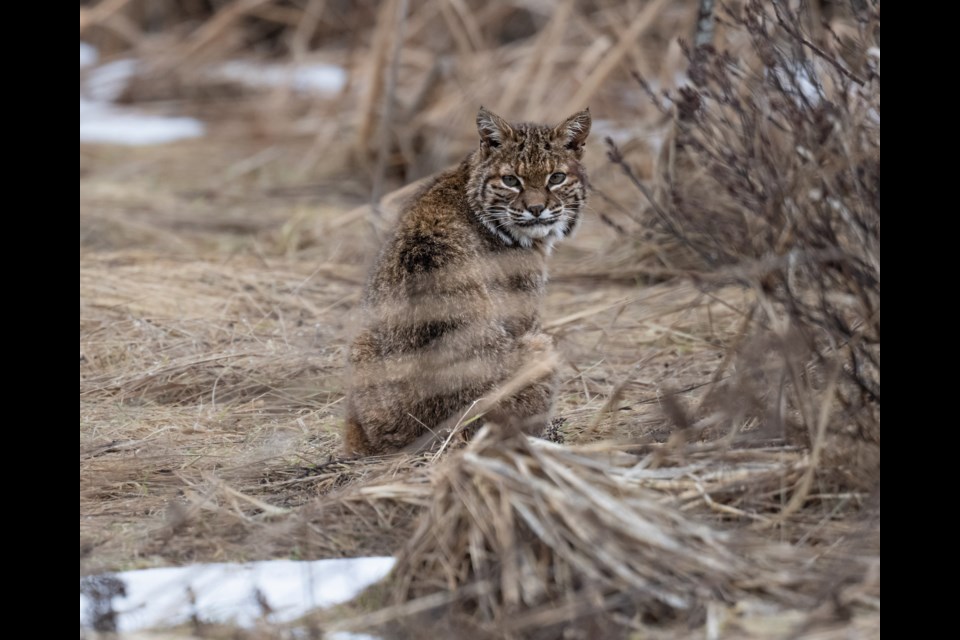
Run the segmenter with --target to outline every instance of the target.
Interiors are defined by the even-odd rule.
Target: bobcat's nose
[[[535,217],[539,217],[546,207],[543,205],[528,205],[527,210]]]

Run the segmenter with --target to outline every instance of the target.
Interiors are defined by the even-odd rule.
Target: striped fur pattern
[[[554,128],[528,124],[511,124],[494,114],[482,108],[476,117],[482,143],[467,187],[470,203],[484,225],[507,245],[517,244],[528,249],[540,239],[549,252],[555,242],[570,235],[578,226],[582,207],[586,198],[586,176],[580,161],[585,140],[590,130],[591,118],[588,110],[576,114]]]
[[[554,361],[552,339],[540,330],[540,309],[547,279],[546,260],[555,242],[569,235],[577,226],[586,194],[586,176],[580,160],[590,125],[589,111],[580,112],[556,127],[509,123],[481,107],[478,120],[481,145],[457,167],[443,174],[410,200],[371,270],[364,295],[362,325],[349,353],[350,378],[343,446],[348,454],[382,454],[408,448],[449,430],[473,407],[511,383],[513,392],[497,399],[474,426],[485,420],[511,425],[530,433],[539,433],[551,418],[556,394],[556,371],[548,366],[517,385],[518,372],[529,370],[530,363]]]

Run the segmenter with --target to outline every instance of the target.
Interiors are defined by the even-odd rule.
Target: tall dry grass
[[[571,0],[556,3],[485,3],[474,0],[438,0],[434,2],[288,2],[284,0],[234,0],[230,2],[195,2],[122,0],[81,7],[81,37],[101,47],[108,59],[134,54],[144,66],[122,97],[133,102],[190,101],[192,108],[213,119],[240,111],[255,120],[258,134],[315,137],[315,142],[302,160],[302,171],[328,169],[329,150],[349,147],[351,167],[374,183],[382,181],[377,197],[400,185],[432,173],[458,160],[473,144],[473,115],[480,104],[518,120],[554,121],[589,105],[602,127],[617,128],[612,121],[625,111],[647,110],[635,91],[620,91],[633,69],[672,85],[679,52],[674,46],[666,59],[662,52],[676,35],[692,36],[696,3],[634,0],[618,3]],[[221,62],[235,58],[278,61],[293,67],[319,61],[340,65],[349,72],[347,85],[340,94],[324,101],[297,94],[288,87],[263,90],[246,100],[250,88],[210,76],[209,71]]]

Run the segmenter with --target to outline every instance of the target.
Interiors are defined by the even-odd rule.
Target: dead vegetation
[[[563,2],[550,12],[535,4],[282,2],[160,3],[148,19],[145,3],[106,0],[81,11],[81,34],[117,57],[133,52],[150,64],[128,91],[126,100],[169,104],[219,119],[209,138],[152,149],[128,150],[81,146],[80,267],[80,575],[128,568],[208,561],[399,554],[398,568],[382,595],[315,617],[309,628],[375,630],[387,637],[417,637],[425,628],[454,629],[463,637],[664,637],[879,637],[879,7],[839,17],[826,25],[780,5],[752,2],[730,14],[719,10],[714,48],[693,49],[685,89],[674,91],[687,64],[675,37],[694,38],[697,3]],[[485,429],[469,444],[407,457],[337,459],[345,356],[367,263],[381,227],[400,199],[366,207],[379,193],[448,164],[471,144],[470,117],[479,103],[532,119],[551,119],[589,103],[601,127],[587,154],[595,189],[591,220],[555,257],[545,318],[565,361],[555,446]],[[289,91],[214,93],[198,69],[231,56],[255,54],[298,63],[317,59],[346,65],[351,80],[338,96],[309,99]],[[249,637],[284,637],[291,629],[274,625]],[[604,160],[604,126],[614,162]]]
[[[288,2],[284,0],[235,0],[231,2],[121,1],[100,3],[81,13],[81,37],[99,46],[111,60],[134,54],[141,60],[140,73],[122,94],[122,101],[161,105],[180,104],[182,108],[221,119],[225,111],[249,119],[254,134],[271,139],[297,137],[308,142],[294,169],[300,176],[342,168],[346,162],[374,188],[376,197],[458,160],[473,144],[473,116],[478,106],[496,98],[496,110],[534,121],[559,119],[590,104],[595,112],[631,112],[642,117],[629,124],[647,129],[656,111],[637,90],[624,91],[631,70],[659,79],[664,88],[676,88],[675,72],[683,57],[671,35],[693,33],[695,2],[637,1],[618,3],[566,0],[558,4],[502,3],[450,0],[431,2]],[[230,58],[277,61],[291,74],[317,62],[341,65],[350,71],[345,88],[321,104],[288,85],[255,90],[211,75],[217,65]],[[597,129],[628,140],[641,162],[655,147],[656,131],[620,131],[623,122],[608,120]],[[343,150],[331,158],[330,148]]]
[[[691,84],[669,97],[677,123],[662,156],[660,193],[648,196],[647,228],[659,234],[662,257],[695,273],[704,288],[734,282],[757,293],[756,305],[743,329],[743,346],[738,350],[732,369],[744,372],[717,386],[709,403],[731,418],[730,428],[759,413],[768,429],[812,448],[818,455],[841,450],[848,458],[846,481],[862,487],[879,484],[880,398],[880,109],[879,8],[859,12],[843,38],[828,25],[821,27],[821,45],[815,44],[803,16],[784,5],[746,2],[742,15],[724,15],[746,40],[740,58],[706,45],[689,52]],[[633,173],[611,140],[611,157],[629,176]],[[731,408],[729,397],[741,405]]]

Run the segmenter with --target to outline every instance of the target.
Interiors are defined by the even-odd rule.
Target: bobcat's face
[[[582,111],[555,127],[526,124],[510,124],[482,107],[477,118],[481,141],[480,149],[474,157],[474,165],[468,188],[472,208],[482,223],[507,245],[532,246],[535,240],[542,240],[549,246],[568,235],[577,227],[586,197],[586,173],[580,162],[584,143],[592,124],[589,110]]]

